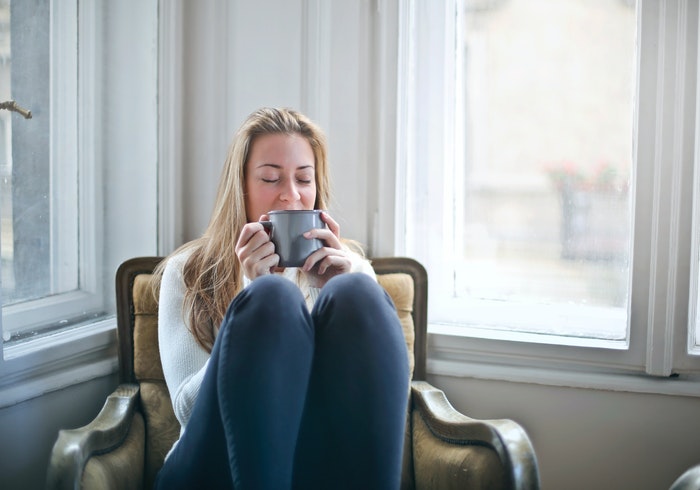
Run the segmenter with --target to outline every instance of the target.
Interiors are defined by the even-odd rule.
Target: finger
[[[350,271],[350,262],[345,256],[329,255],[324,258],[319,264],[318,269],[318,274],[323,275],[327,273],[331,269],[336,271],[336,274],[345,273]]]
[[[262,249],[266,247],[261,247],[261,249],[256,250],[256,252],[248,258],[244,264],[244,270],[248,278],[253,279],[259,276],[270,274],[275,269],[279,262],[279,256],[273,252],[266,255],[263,255],[270,250],[262,251]]]
[[[303,270],[307,272],[311,271],[316,265],[321,263],[325,258],[330,256],[345,257],[343,252],[337,249],[332,248],[328,247],[322,247],[311,254],[306,260],[303,266]]]
[[[341,243],[339,239],[331,230],[327,229],[322,229],[316,228],[304,233],[304,237],[308,239],[312,239],[316,238],[324,242],[328,246],[338,250],[342,248]]]
[[[258,274],[256,275],[266,275],[271,273],[275,271],[280,260],[279,255],[273,253],[256,263],[256,266]]]
[[[265,230],[263,226],[260,222],[251,222],[244,225],[238,238],[236,246],[243,246],[254,237],[257,233],[262,232],[266,235]]]
[[[248,278],[253,279],[260,275],[269,274],[272,267],[276,266],[279,261],[279,257],[274,252],[274,245],[260,223],[251,223],[244,226],[237,244],[235,250],[244,272]]]
[[[258,228],[262,226],[255,223],[249,223],[244,225],[238,238],[235,247],[236,250],[245,246],[252,236],[257,232]]]
[[[324,248],[320,248],[308,256],[303,265],[302,268],[305,272],[310,272],[318,262],[324,258],[327,253]]]
[[[262,215],[261,215],[258,221],[258,223],[263,223],[267,225],[271,225],[269,216],[268,214],[264,214]],[[270,234],[271,229],[262,225],[261,225],[266,233]]]
[[[275,249],[273,243],[269,241],[261,244],[250,252],[248,256],[249,260],[256,262],[262,261],[275,254]]]
[[[340,225],[325,211],[321,213],[321,217],[322,221],[326,224],[333,234],[338,238],[340,238]]]
[[[274,250],[274,245],[271,244],[269,236],[265,231],[260,224],[256,224],[257,226],[246,229],[241,234],[241,236],[238,241],[235,248],[236,253],[241,261],[252,254],[258,249],[264,245],[270,243]]]

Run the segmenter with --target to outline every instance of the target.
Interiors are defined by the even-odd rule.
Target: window
[[[564,0],[446,0],[442,2],[408,1],[401,14],[399,97],[399,211],[405,224],[403,252],[421,259],[431,276],[430,320],[435,362],[463,360],[467,350],[472,358],[499,357],[499,362],[516,363],[525,358],[545,360],[550,365],[667,375],[693,372],[700,366],[687,347],[695,344],[696,273],[688,274],[691,240],[692,178],[694,150],[698,12],[695,3]]]
[[[77,126],[78,96],[77,2],[40,3],[37,8],[25,2],[6,3],[2,6],[5,22],[3,78],[10,81],[4,87],[3,100],[13,99],[32,110],[32,118],[3,114],[6,136],[2,142],[5,159],[2,169],[3,188],[2,219],[2,281],[3,341],[35,335],[45,329],[71,324],[107,315],[103,271],[91,262],[99,246],[95,210],[96,203],[89,198],[85,187],[94,173],[94,165],[88,165],[85,155],[80,169]],[[51,42],[51,33],[62,42]]]
[[[2,263],[1,287],[2,313],[2,357],[0,361],[0,406],[6,406],[57,388],[114,372],[115,366],[114,272],[123,259],[141,255],[155,255],[158,251],[158,1],[90,2],[47,0],[31,2],[0,0],[0,101],[12,100],[32,112],[29,120],[14,112],[0,111],[0,224]]]

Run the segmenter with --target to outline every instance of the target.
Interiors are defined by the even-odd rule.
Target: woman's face
[[[309,210],[313,208],[316,199],[315,160],[313,151],[309,143],[303,136],[296,134],[268,134],[255,137],[249,152],[248,159],[246,163],[245,194],[246,215],[249,222],[258,221],[260,216],[272,210]]]

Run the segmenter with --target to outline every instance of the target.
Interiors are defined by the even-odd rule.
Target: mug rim
[[[276,210],[268,211],[267,215],[278,214],[304,214],[308,213],[313,214],[317,214],[323,212],[323,210],[318,209],[315,209],[311,210]]]

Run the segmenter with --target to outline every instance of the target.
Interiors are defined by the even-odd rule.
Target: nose
[[[281,192],[279,197],[281,202],[292,203],[296,202],[300,200],[301,196],[293,179],[289,179],[284,187]]]

